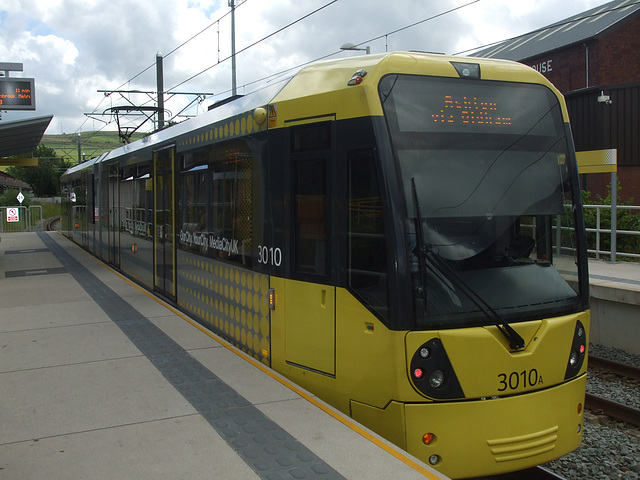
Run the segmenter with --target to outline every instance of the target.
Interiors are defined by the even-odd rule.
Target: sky
[[[212,103],[231,95],[231,20],[229,0],[13,0],[0,3],[0,62],[23,63],[23,72],[10,72],[10,77],[35,78],[36,111],[0,111],[2,121],[20,120],[36,116],[55,115],[46,134],[75,133],[100,130],[118,130],[113,117],[102,114],[110,108],[129,104],[153,106],[153,94],[106,94],[97,90],[121,90],[156,91],[156,54],[163,55],[165,91],[188,93],[173,96],[165,95],[166,119],[179,115],[199,115]],[[333,58],[364,54],[357,51],[341,51],[339,47],[348,42],[370,47],[371,53],[402,50],[415,50],[454,54],[526,33],[606,3],[608,0],[392,0],[235,0],[235,31],[237,92],[247,94],[281,72],[329,55]],[[214,93],[201,102],[191,93]],[[123,125],[135,126],[140,118],[124,119]],[[152,124],[148,122],[141,130],[149,130]]]

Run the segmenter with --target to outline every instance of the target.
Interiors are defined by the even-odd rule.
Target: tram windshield
[[[566,133],[558,100],[549,89],[541,85],[406,75],[389,75],[381,80],[379,90],[403,184],[408,215],[406,228],[418,328],[443,328],[506,322],[521,321],[575,312],[579,308],[573,188]]]

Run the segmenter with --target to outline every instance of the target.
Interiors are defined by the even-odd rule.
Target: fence
[[[636,230],[631,231],[607,228],[602,228],[602,211],[605,210],[611,211],[612,205],[584,205],[585,210],[596,209],[596,223],[595,228],[589,227],[585,228],[587,233],[595,233],[595,248],[587,250],[591,254],[595,254],[596,259],[600,259],[602,255],[609,256],[611,262],[615,262],[617,257],[625,257],[635,259],[640,259],[640,250],[635,252],[625,252],[617,251],[618,237],[623,235],[630,236],[640,236],[640,231]],[[0,207],[0,232],[20,232],[33,230],[42,219],[42,207],[38,205],[27,207],[23,206],[15,207]],[[621,206],[614,207],[618,210],[640,211],[640,206]],[[17,210],[17,221],[10,221],[6,211],[9,209]],[[610,239],[610,245],[614,247],[607,251],[602,248],[603,237]]]
[[[17,206],[13,207],[5,206],[0,207],[0,214],[1,218],[0,223],[0,232],[19,232],[30,231],[34,229],[42,219],[42,206],[38,205],[28,206]]]
[[[586,228],[587,234],[591,233],[595,233],[595,249],[589,249],[588,252],[595,255],[598,259],[603,255],[609,256],[612,263],[616,261],[617,256],[636,259],[640,259],[640,249],[633,253],[617,251],[618,237],[623,235],[634,236],[640,236],[640,231],[620,230],[616,228],[616,221],[613,222],[614,228],[602,228],[602,211],[605,210],[611,211],[612,205],[584,205],[585,210],[596,209],[596,224],[595,228]],[[624,210],[635,211],[640,210],[640,206],[627,206],[615,205],[616,211]],[[600,247],[607,235],[610,239],[610,250],[604,250]],[[613,218],[609,212],[609,219]]]

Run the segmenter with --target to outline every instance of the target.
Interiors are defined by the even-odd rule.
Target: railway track
[[[595,368],[609,371],[617,375],[638,380],[640,380],[640,368],[630,365],[624,364],[592,355],[589,355],[588,360],[588,366],[591,368]]]
[[[587,393],[585,397],[585,408],[597,413],[601,413],[615,419],[640,427],[640,409],[628,406],[603,397]],[[640,379],[640,368],[589,355],[589,368],[606,370],[618,376],[639,381]]]
[[[52,217],[54,218],[50,218],[47,222],[46,229],[48,231],[52,231],[56,230],[56,227],[57,223],[61,221],[61,218],[59,217]]]
[[[565,477],[559,475],[543,467],[536,467],[523,471],[525,472],[518,472],[519,474],[518,479],[525,480],[565,480]]]
[[[524,470],[495,476],[478,478],[472,480],[565,480],[565,477],[559,475],[546,468],[538,466]]]

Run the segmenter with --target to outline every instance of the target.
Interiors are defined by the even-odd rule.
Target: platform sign
[[[0,110],[36,110],[35,93],[35,80],[32,78],[12,78],[6,77],[0,79]]]
[[[576,153],[579,174],[596,173],[609,173],[617,172],[617,149],[607,149],[605,150],[581,151]]]
[[[19,208],[13,207],[8,207],[6,210],[7,218],[7,222],[19,222]]]

